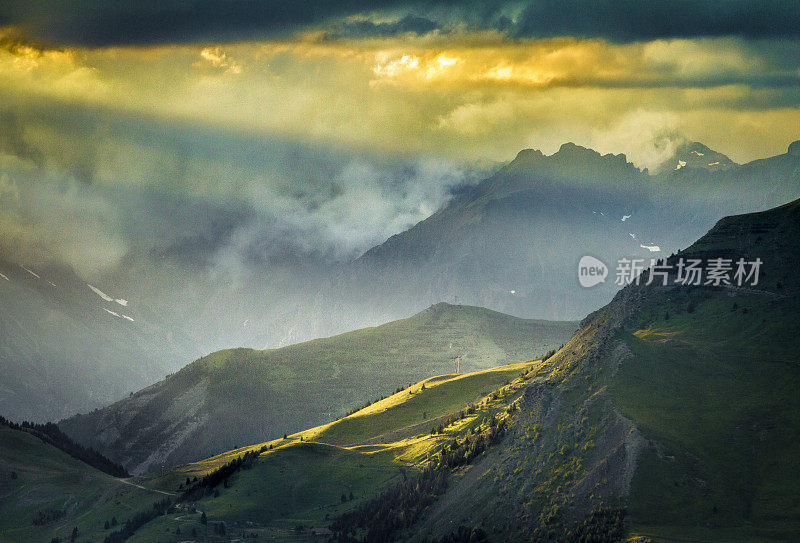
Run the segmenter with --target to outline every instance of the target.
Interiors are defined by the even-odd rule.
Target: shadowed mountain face
[[[274,350],[260,351],[238,349],[218,352],[202,358],[164,380],[106,408],[60,422],[60,427],[73,438],[98,450],[137,473],[194,460],[237,446],[260,441],[326,422],[412,381],[445,373],[486,369],[500,364],[525,360],[559,347],[576,331],[575,323],[524,320],[480,308],[438,304],[415,316],[378,327]]]
[[[615,289],[608,284],[578,296],[577,263],[582,255],[650,254],[639,244],[662,244],[654,206],[647,199],[648,176],[626,161],[624,156],[600,155],[593,151],[567,143],[550,158],[532,150],[522,151],[510,164],[427,219],[365,253],[330,282],[317,299],[315,323],[323,330],[332,325],[354,326],[356,319],[377,323],[398,311],[412,312],[438,300],[456,301],[483,306],[525,317],[547,315],[551,318],[577,318],[610,299]],[[331,312],[343,315],[345,320],[331,319]],[[348,312],[347,307],[363,307],[363,311]]]
[[[800,406],[796,389],[800,381],[800,328],[795,314],[800,302],[800,200],[770,211],[726,218],[669,264],[677,265],[677,258],[726,258],[764,261],[758,284],[749,288],[674,285],[664,286],[630,285],[620,292],[609,305],[585,318],[578,333],[538,373],[546,376],[529,385],[505,440],[472,469],[483,476],[458,478],[414,531],[423,536],[442,536],[452,526],[492,526],[502,535],[498,540],[527,540],[565,532],[604,507],[626,507],[631,535],[709,541],[758,539],[795,540],[800,532],[800,510],[794,497],[800,476],[795,464],[800,452]]]
[[[288,314],[294,315],[296,301],[314,289],[313,273],[274,267],[269,272],[220,274],[130,261],[122,270],[87,282],[65,266],[22,264],[0,258],[0,369],[6,377],[0,385],[0,414],[18,422],[54,420],[107,405],[163,378],[205,353],[229,346],[276,344],[286,333],[282,327]]]
[[[198,354],[182,330],[173,328],[170,324],[122,291],[105,291],[84,281],[66,269],[54,267],[26,267],[0,260],[0,372],[4,377],[0,390],[0,413],[14,420],[40,420],[46,417],[63,417],[90,406],[105,405],[173,371]]]
[[[300,313],[313,315],[308,323],[295,329],[291,337],[328,333],[385,321],[400,312],[409,313],[442,299],[483,306],[524,317],[576,319],[609,301],[618,287],[613,284],[615,262],[620,258],[662,258],[690,243],[725,215],[764,209],[797,197],[800,192],[800,157],[793,152],[740,166],[700,144],[683,145],[677,156],[686,157],[687,166],[651,177],[628,163],[623,155],[605,155],[569,143],[549,157],[535,150],[523,150],[511,163],[425,220],[362,255],[323,288],[310,309],[304,307]],[[577,280],[577,263],[584,254],[598,257],[611,268],[607,282],[590,290],[581,288]],[[703,165],[691,158],[713,161],[721,165]]]

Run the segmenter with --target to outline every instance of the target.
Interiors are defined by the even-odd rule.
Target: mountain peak
[[[513,167],[524,168],[533,166],[539,164],[547,158],[539,149],[524,149],[519,151],[515,158],[509,163],[509,167]]]
[[[787,150],[787,154],[792,156],[796,156],[800,157],[800,140],[798,140],[793,142],[789,145]]]
[[[695,142],[682,143],[676,150],[672,157],[663,162],[657,169],[657,173],[672,171],[676,171],[685,168],[702,169],[712,171],[728,170],[736,166],[736,163],[727,156],[712,149],[700,142]]]
[[[513,173],[537,173],[560,177],[595,177],[599,169],[613,168],[617,174],[623,173],[618,169],[631,170],[636,168],[628,162],[625,154],[609,154],[603,155],[592,149],[570,142],[565,142],[560,146],[559,150],[551,155],[544,155],[540,150],[530,149],[525,149],[519,152],[513,161],[507,167],[505,171]]]
[[[592,149],[582,146],[576,144],[572,142],[566,142],[561,145],[559,149],[554,155],[571,153],[596,155],[599,156],[600,154]]]

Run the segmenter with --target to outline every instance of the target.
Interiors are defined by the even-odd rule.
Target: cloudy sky
[[[654,167],[686,139],[700,141],[740,162],[781,153],[800,133],[800,3],[779,0],[671,1],[552,0],[484,3],[465,1],[327,1],[83,1],[7,0],[0,5],[0,247],[15,258],[29,262],[57,258],[90,277],[119,263],[129,254],[163,254],[199,265],[224,261],[261,261],[305,253],[332,260],[350,257],[430,214],[454,192],[527,147],[553,153],[567,140],[605,152],[624,152],[638,167]]]

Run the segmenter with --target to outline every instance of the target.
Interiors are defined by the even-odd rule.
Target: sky
[[[149,1],[138,2],[69,0],[62,2],[7,0],[0,5],[0,250],[26,263],[57,259],[89,278],[121,264],[130,254],[167,256],[194,267],[257,264],[304,255],[326,261],[347,260],[431,214],[462,187],[474,183],[526,147],[550,153],[567,140],[607,153],[625,153],[638,167],[654,168],[685,141],[700,141],[740,163],[782,153],[800,133],[800,3],[776,0],[674,1],[545,0],[525,2],[403,1]]]

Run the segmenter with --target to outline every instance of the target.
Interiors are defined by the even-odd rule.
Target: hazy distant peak
[[[567,156],[571,155],[584,156],[590,156],[597,157],[602,156],[598,152],[592,149],[578,145],[572,142],[565,142],[560,147],[558,151],[553,156]]]
[[[539,150],[537,149],[522,149],[516,156],[516,157],[501,170],[509,173],[518,172],[528,172],[541,167],[546,163],[548,157]]]
[[[527,162],[532,161],[539,160],[545,157],[545,156],[540,150],[536,149],[524,149],[520,151],[512,162]]]
[[[728,170],[738,165],[727,156],[711,149],[699,141],[681,144],[677,149],[673,156],[668,159],[657,168],[657,172],[676,171],[684,168],[701,169],[712,171]]]
[[[453,304],[445,302],[439,302],[432,305],[411,317],[412,319],[433,317],[437,317],[444,315],[461,315],[470,313],[483,315],[489,317],[493,314],[501,315],[487,308],[467,305]]]
[[[593,149],[581,146],[571,142],[565,142],[560,147],[558,151],[551,155],[544,155],[540,150],[528,149],[520,151],[515,158],[504,170],[509,173],[538,174],[544,174],[556,177],[583,178],[589,177],[595,178],[600,170],[614,176],[635,174],[639,171],[632,163],[628,162],[626,155],[622,154],[609,154],[603,155]]]
[[[445,302],[439,302],[434,304],[433,304],[426,309],[421,312],[421,313],[437,311],[446,311],[460,306],[452,304]]]

